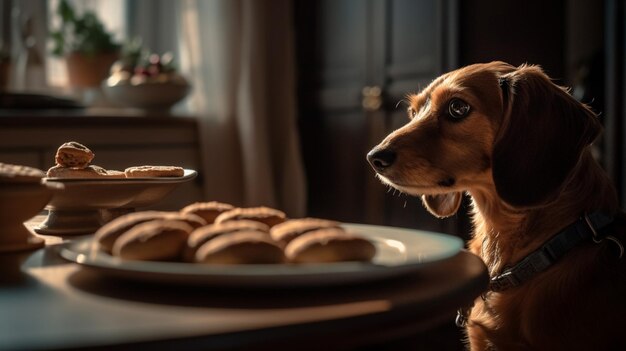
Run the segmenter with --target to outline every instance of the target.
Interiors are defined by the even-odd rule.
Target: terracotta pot
[[[117,52],[90,55],[74,52],[66,56],[67,72],[68,72],[69,84],[74,87],[92,87],[99,86],[103,80],[109,76],[109,71],[112,65],[119,57],[119,53]]]

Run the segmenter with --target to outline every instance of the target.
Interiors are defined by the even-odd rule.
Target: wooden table
[[[340,350],[392,340],[430,329],[453,319],[457,308],[468,304],[486,288],[488,277],[485,266],[479,258],[464,251],[450,259],[429,265],[414,273],[401,278],[368,284],[325,289],[247,290],[197,288],[139,283],[108,278],[63,260],[56,254],[63,243],[57,238],[47,238],[48,246],[35,252],[0,256],[0,349],[36,350],[43,349],[104,349],[109,350],[147,348],[151,349],[246,350]]]

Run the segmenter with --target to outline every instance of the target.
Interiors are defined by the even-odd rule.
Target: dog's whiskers
[[[386,180],[384,177],[377,173],[376,172],[375,177],[380,181],[386,186],[387,186],[387,190],[386,192],[388,195],[391,191],[392,192],[392,196],[396,196],[396,193],[399,197],[403,195],[407,195],[405,192],[400,189],[395,188],[390,181]]]

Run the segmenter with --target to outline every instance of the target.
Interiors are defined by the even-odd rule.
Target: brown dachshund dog
[[[483,259],[491,275],[491,284],[486,292],[459,315],[465,322],[470,350],[626,350],[626,258],[622,259],[625,221],[614,189],[609,179],[592,155],[590,145],[602,130],[597,116],[549,79],[538,66],[526,65],[516,67],[500,62],[468,66],[441,76],[418,94],[409,96],[409,123],[393,132],[368,154],[368,160],[383,182],[405,193],[420,196],[426,208],[435,216],[446,217],[455,214],[465,192],[471,197],[474,232],[467,248]]]

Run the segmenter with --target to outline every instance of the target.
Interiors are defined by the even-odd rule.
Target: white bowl
[[[120,214],[132,212],[137,208],[151,205],[161,200],[179,185],[195,178],[197,174],[195,170],[185,169],[183,177],[112,178],[44,178],[44,185],[61,184],[64,190],[55,195],[48,203],[47,209],[49,210],[46,220],[34,229],[38,234],[67,236],[89,234],[93,233],[102,225],[113,218],[112,214],[120,215]]]
[[[105,82],[103,85],[103,89],[107,97],[112,103],[126,107],[149,109],[168,109],[186,97],[190,90],[190,86],[186,81],[176,80],[178,81],[154,82],[145,82],[140,84],[122,83],[111,85]]]

